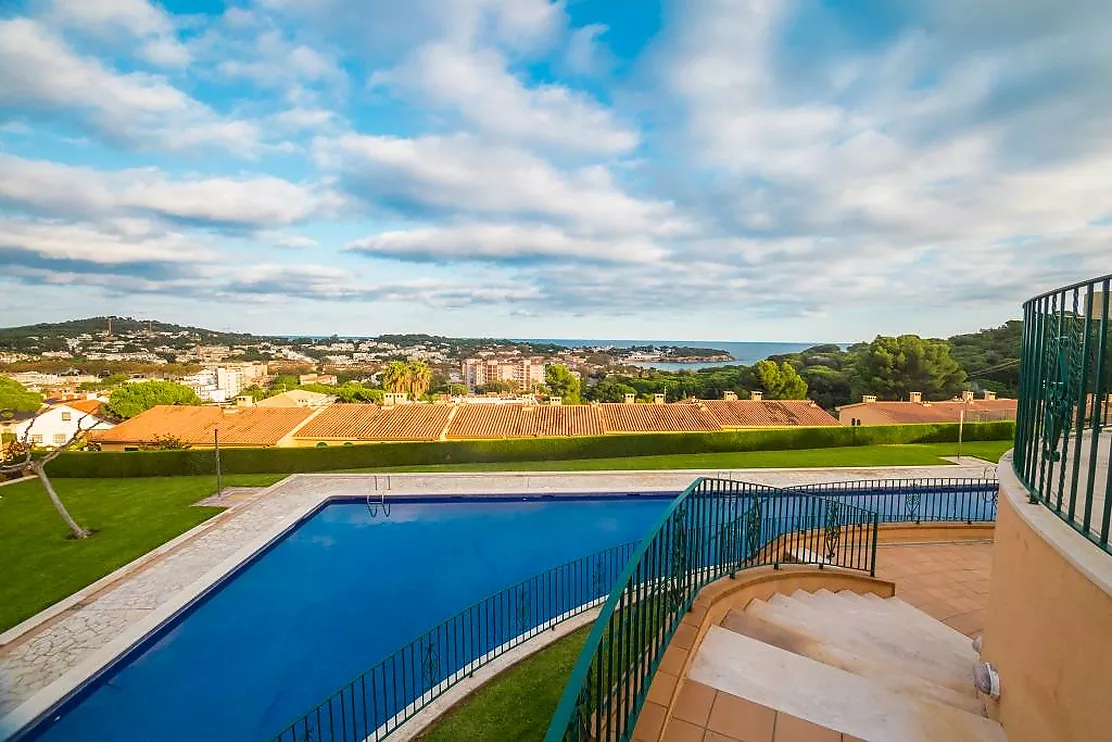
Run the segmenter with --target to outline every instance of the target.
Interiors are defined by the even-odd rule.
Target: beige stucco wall
[[[1027,494],[1012,472],[1010,453],[1000,464],[1001,493],[996,530],[992,576],[981,657],[999,669],[1002,695],[996,704],[990,703],[990,715],[1002,722],[1011,742],[1106,742],[1112,738],[1112,557],[1091,544],[1042,506],[1027,503]]]

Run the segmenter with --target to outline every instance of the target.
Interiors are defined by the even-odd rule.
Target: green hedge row
[[[226,473],[299,473],[361,468],[483,462],[502,462],[626,457],[653,455],[803,449],[875,444],[957,442],[958,424],[927,424],[923,425],[804,428],[703,433],[634,434],[581,437],[428,442],[381,443],[319,448],[234,448],[221,450],[222,470]],[[132,477],[214,474],[215,468],[212,449],[194,449],[177,451],[97,452],[66,452],[51,465],[51,475],[61,477]],[[964,427],[964,440],[1006,440],[1014,437],[1014,422],[967,423]]]

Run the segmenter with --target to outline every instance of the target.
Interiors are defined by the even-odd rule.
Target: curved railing
[[[999,485],[994,472],[982,478],[917,478],[829,482],[792,486],[785,491],[813,494],[836,499],[842,502],[876,512],[880,523],[896,523],[963,522],[968,524],[995,522],[996,518]]]
[[[832,499],[737,481],[699,478],[675,499],[629,560],[606,601],[570,677],[546,735],[546,742],[565,740],[629,740],[653,676],[667,646],[698,592],[708,583],[750,567],[791,562],[843,567],[875,573],[878,520],[876,513]]]
[[[1049,292],[1024,303],[1020,387],[1013,469],[1028,491],[1032,502],[1041,502],[1077,531],[1108,552],[1112,518],[1112,446],[1105,430],[1112,422],[1112,411],[1109,397],[1112,390],[1112,334],[1110,326],[1110,292],[1112,274]]]
[[[528,640],[598,605],[607,595],[635,549],[636,543],[627,543],[563,564],[509,587],[457,613],[404,646],[335,692],[332,696],[289,725],[275,739],[281,742],[374,741],[383,739],[458,682],[472,676],[475,671]]]

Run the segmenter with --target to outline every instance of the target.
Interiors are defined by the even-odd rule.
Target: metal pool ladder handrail
[[[738,481],[699,478],[675,499],[638,547],[612,589],[576,663],[545,736],[545,742],[629,740],[663,653],[698,592],[711,582],[744,569],[786,561],[858,569],[875,575],[878,514],[827,498]]]

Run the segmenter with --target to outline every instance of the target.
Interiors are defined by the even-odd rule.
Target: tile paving
[[[911,477],[981,477],[984,467],[939,466],[882,468],[706,471],[702,470],[598,473],[571,472],[494,474],[294,475],[261,493],[251,493],[215,523],[200,526],[180,544],[137,568],[132,564],[126,576],[74,601],[66,610],[0,645],[0,728],[4,728],[3,717],[110,644],[123,641],[158,610],[184,598],[199,594],[235,566],[242,551],[259,549],[323,501],[334,496],[381,496],[385,494],[511,494],[549,492],[621,492],[680,491],[697,476],[724,476],[777,486],[833,481]],[[931,584],[911,582],[927,602],[942,604],[964,596],[925,591]],[[971,604],[984,577],[978,573],[962,583]],[[951,619],[974,612],[958,601]]]

